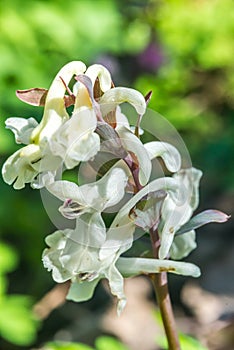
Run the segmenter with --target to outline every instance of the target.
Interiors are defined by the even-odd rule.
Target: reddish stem
[[[163,322],[169,348],[167,350],[181,350],[178,335],[176,328],[176,325],[169,292],[168,285],[167,275],[166,271],[161,273],[155,273],[150,275],[152,280],[158,304]],[[139,168],[135,166],[134,162],[131,156],[127,156],[124,160],[128,166],[132,174],[135,184],[137,193],[142,187],[139,181]],[[158,260],[158,252],[160,245],[160,239],[157,230],[151,229],[150,234],[154,258]]]
[[[171,302],[168,286],[167,272],[151,274],[150,278],[151,277],[155,292],[162,319],[168,343],[169,350],[179,350],[181,349],[178,336],[174,315]],[[158,250],[160,245],[160,241],[157,230],[150,230],[150,234],[154,258],[158,259]]]

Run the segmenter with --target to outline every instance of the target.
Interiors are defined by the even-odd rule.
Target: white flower
[[[112,88],[111,76],[107,69],[100,65],[93,65],[88,68],[86,72],[77,76],[78,82],[73,86],[73,91],[76,95],[74,109],[71,118],[62,125],[53,136],[50,141],[50,148],[53,154],[62,157],[66,168],[70,169],[75,167],[81,161],[87,161],[91,159],[97,154],[100,149],[100,138],[96,131],[98,121],[104,123],[108,113],[113,112],[118,108],[118,105],[124,102],[128,102],[134,106],[137,111],[144,113],[146,106],[143,96],[136,90],[120,87],[116,88]],[[97,77],[99,82],[100,96],[95,96],[96,91],[95,84]]]
[[[68,217],[76,217],[76,228],[72,230],[57,231],[45,239],[49,247],[43,252],[43,261],[46,268],[52,271],[53,279],[60,283],[70,279],[72,283],[66,299],[77,301],[84,301],[91,298],[98,282],[104,277],[108,280],[112,294],[119,299],[117,310],[120,314],[126,303],[126,299],[124,291],[124,277],[134,276],[140,273],[152,273],[165,271],[198,277],[200,273],[198,268],[194,264],[179,263],[171,261],[165,261],[154,259],[128,258],[120,258],[121,254],[130,248],[133,242],[133,235],[136,227],[134,222],[129,216],[130,209],[142,198],[148,193],[163,189],[167,191],[168,195],[176,201],[183,201],[177,181],[171,178],[158,179],[153,181],[134,196],[120,210],[107,232],[100,214],[101,210],[118,202],[124,194],[120,189],[124,187],[126,180],[124,173],[118,168],[112,168],[99,182],[78,187],[74,184],[65,183],[64,190],[62,180],[50,186],[50,191],[63,200],[70,199],[74,205],[66,212],[64,205],[61,211]],[[123,184],[119,184],[119,191],[115,185],[111,187],[111,180],[121,179],[121,172]]]
[[[193,212],[197,209],[199,201],[199,184],[202,173],[200,170],[193,168],[188,169],[184,169],[173,175],[173,177],[178,183],[181,192],[184,192],[185,196],[185,200],[180,203],[176,203],[172,198],[166,198],[162,207],[162,221],[159,226],[159,231],[161,238],[161,245],[159,251],[159,258],[164,259],[169,254],[172,259],[181,259],[187,256],[190,252],[196,248],[196,236],[195,229],[211,222],[221,223],[226,221],[231,217],[217,210],[206,210],[191,218]]]
[[[108,278],[112,293],[118,297],[123,305],[125,297],[123,291],[118,285],[122,283],[122,277],[116,268],[115,263],[121,253],[127,248],[125,239],[120,246],[114,246],[112,250],[108,250],[108,256],[102,257],[101,250],[109,238],[107,238],[105,224],[100,213],[106,208],[114,205],[122,199],[127,181],[127,176],[124,170],[115,166],[100,180],[95,183],[87,184],[79,187],[75,184],[67,181],[58,181],[48,186],[50,192],[65,202],[60,209],[64,216],[71,218],[76,218],[76,228],[72,230],[57,231],[53,234],[47,237],[46,241],[50,248],[45,250],[43,254],[43,260],[45,267],[52,271],[54,281],[61,282],[72,278],[73,283],[67,298],[74,300],[86,300],[91,296],[95,286],[101,278]],[[85,289],[85,294],[79,292]]]
[[[6,121],[6,126],[14,132],[17,143],[23,143],[27,145],[20,150],[16,151],[5,163],[2,170],[4,180],[9,184],[13,183],[14,189],[20,189],[24,187],[26,183],[31,182],[33,188],[38,188],[43,187],[48,174],[54,178],[58,170],[64,163],[66,168],[73,168],[81,161],[87,161],[93,158],[100,149],[100,136],[95,132],[98,120],[104,122],[105,118],[110,111],[114,113],[119,104],[124,102],[128,102],[134,106],[137,112],[143,114],[146,108],[146,104],[143,96],[135,90],[121,87],[113,88],[110,74],[106,68],[100,65],[92,65],[86,71],[86,66],[81,61],[75,61],[67,64],[57,74],[46,96],[45,107],[43,117],[39,124],[32,118],[25,120],[22,118],[11,118]],[[67,87],[71,79],[76,74],[78,82],[74,85],[75,99],[74,110],[70,119],[65,107],[64,98]]]
[[[111,88],[111,77],[109,71],[103,66],[95,64],[89,67],[83,76],[79,74],[78,78],[83,81],[79,81],[73,86],[73,91],[76,96],[74,108],[71,118],[64,123],[53,136],[50,141],[50,147],[53,153],[63,158],[66,168],[70,169],[78,165],[80,161],[87,161],[96,155],[100,148],[100,138],[95,132],[97,125],[97,118],[96,111],[97,104],[94,98],[94,85],[97,78],[99,79],[101,91],[103,92]]]
[[[192,230],[183,237],[175,238],[175,234],[179,229],[183,225],[189,220],[192,215],[194,210],[197,208],[199,200],[199,192],[198,194],[199,183],[202,173],[199,169],[192,168],[183,169],[173,175],[173,179],[177,182],[180,192],[185,194],[184,195],[185,200],[179,203],[168,197],[165,200],[162,207],[162,222],[160,223],[159,230],[161,238],[161,245],[159,251],[159,258],[162,259],[166,258],[171,248],[171,254],[173,258],[179,258],[179,254],[175,254],[176,248],[176,244],[180,245],[180,249],[177,251],[180,253],[180,257],[187,255],[192,250],[196,247],[195,236],[195,232]],[[186,240],[187,244],[184,244],[184,249],[181,249],[183,242],[180,240]],[[173,243],[174,247],[171,247]]]
[[[88,213],[96,211],[101,213],[103,211],[108,207],[114,206],[117,203],[123,198],[128,177],[125,171],[121,168],[117,167],[112,167],[99,181],[79,186],[72,182],[68,181],[56,181],[46,188],[55,196],[64,202],[63,206],[59,209],[64,216],[72,219],[77,217],[84,213]]]
[[[72,282],[67,298],[74,301],[84,301],[90,299],[98,282],[103,278],[108,279],[112,294],[118,297],[119,301],[119,313],[125,305],[125,296],[123,290],[123,278],[115,265],[118,258],[122,251],[114,251],[104,259],[100,259],[99,255],[100,249],[99,245],[104,241],[104,236],[105,228],[101,226],[96,214],[84,214],[82,220],[78,217],[77,222],[76,230],[71,230],[57,231],[46,238],[46,242],[50,248],[45,249],[43,253],[43,260],[44,266],[50,271],[51,269],[53,278],[56,282],[60,283],[70,279]],[[73,239],[79,234],[79,243]],[[88,226],[93,228],[88,230]]]
[[[149,180],[152,168],[151,160],[150,159],[148,153],[144,147],[143,143],[142,143],[138,137],[134,135],[132,131],[124,126],[120,126],[117,128],[117,132],[121,140],[121,142],[124,148],[129,152],[132,157],[132,161],[137,163],[139,164],[135,164],[139,167],[139,181],[142,186],[146,185]],[[136,157],[136,159],[133,158]]]
[[[138,167],[139,184],[143,186],[147,184],[149,180],[151,174],[152,166],[151,160],[157,157],[161,157],[164,161],[165,165],[169,171],[174,173],[180,170],[181,164],[181,158],[180,154],[176,148],[172,145],[168,143],[156,141],[143,144],[140,140],[127,126],[120,123],[116,130],[120,138],[122,144],[125,150],[130,153],[132,157],[132,161],[136,163],[136,167]]]
[[[43,260],[45,267],[51,270],[55,281],[62,282],[71,279],[72,283],[67,298],[76,301],[83,301],[91,298],[98,282],[104,277],[108,280],[112,294],[118,298],[118,314],[122,311],[126,303],[126,299],[124,291],[124,277],[135,275],[141,273],[151,273],[165,271],[186,275],[199,276],[199,268],[192,264],[180,263],[154,259],[128,258],[120,258],[121,254],[126,251],[132,246],[134,234],[138,221],[133,219],[130,214],[132,208],[150,193],[162,192],[162,200],[179,204],[187,201],[187,192],[181,190],[181,181],[178,180],[177,175],[173,178],[168,177],[157,179],[151,182],[131,198],[119,211],[108,230],[106,228],[101,213],[106,208],[114,205],[120,201],[124,194],[128,176],[125,170],[116,166],[110,169],[102,179],[94,183],[83,185],[79,187],[75,184],[67,181],[57,181],[48,186],[49,191],[64,202],[60,210],[65,217],[76,220],[76,226],[74,230],[57,231],[45,240],[49,246],[43,253]],[[196,205],[196,189],[190,197],[190,205]],[[152,212],[150,211],[146,213],[151,221]],[[148,223],[147,217],[145,222]],[[156,214],[160,216],[160,212]]]
[[[105,226],[102,219],[98,213],[88,213],[84,214],[76,220],[76,226],[75,230],[69,229],[62,231],[57,231],[46,238],[46,242],[51,249],[45,249],[43,256],[43,261],[45,266],[48,270],[52,270],[52,275],[54,280],[59,283],[63,282],[69,279],[76,280],[86,280],[90,281],[99,276],[102,267],[98,258],[98,253],[101,245],[105,239]]]
[[[100,258],[104,258],[115,249],[117,250],[124,245],[132,244],[133,236],[136,226],[134,220],[130,214],[131,209],[143,198],[148,194],[152,192],[160,191],[164,191],[169,199],[170,198],[176,202],[182,202],[185,200],[184,193],[180,191],[179,183],[174,179],[169,177],[157,179],[151,182],[132,197],[121,209],[114,219],[108,231],[108,239],[102,247],[100,254]]]
[[[94,86],[95,82],[97,78],[99,79],[100,87],[103,93],[104,92],[105,92],[111,88],[112,83],[111,76],[108,70],[103,66],[99,64],[94,64],[90,66],[89,66],[86,71],[85,74],[88,78],[90,78],[92,86]],[[77,95],[78,92],[80,87],[80,83],[78,82],[76,83],[75,83],[73,87],[73,91],[74,95]]]
[[[94,132],[97,126],[97,119],[94,110],[89,108],[79,111],[74,111],[72,117],[65,123],[61,127],[58,131],[53,137],[50,141],[50,149],[54,155],[61,156],[64,162],[65,166],[69,169],[73,168],[77,165],[82,161],[87,161],[92,158],[96,155],[100,148],[100,139],[97,133]]]
[[[30,137],[33,130],[38,126],[38,122],[33,118],[29,118],[27,119],[14,117],[16,118],[8,118],[5,122],[6,128],[11,130],[14,134],[16,143],[28,145],[30,142]]]
[[[36,121],[31,118],[25,124],[21,118],[11,118],[6,121],[6,126],[12,130],[16,137],[16,142],[26,143],[28,145],[17,151],[4,163],[2,171],[4,181],[9,184],[15,183],[12,185],[16,189],[20,189],[24,187],[26,183],[32,182],[40,172],[49,171],[55,171],[61,163],[58,157],[53,155],[48,148],[48,141],[56,131],[69,117],[66,111],[63,98],[65,93],[66,87],[74,74],[79,74],[84,72],[86,68],[83,62],[75,61],[67,64],[57,74],[47,94],[43,117],[40,124],[36,125]]]
[[[105,116],[111,111],[115,110],[116,107],[125,102],[127,102],[131,104],[135,109],[138,114],[142,115],[145,113],[146,107],[146,103],[144,98],[142,94],[139,92],[133,89],[122,87],[115,87],[105,92],[101,97],[99,101],[99,103],[101,107],[102,115]]]
[[[10,118],[6,120],[6,127],[14,133],[16,143],[26,145],[8,158],[2,169],[4,181],[13,185],[15,189],[21,189],[29,182],[33,188],[46,187],[48,191],[63,202],[59,210],[64,217],[75,221],[75,229],[58,230],[46,238],[47,247],[44,251],[42,258],[45,267],[52,272],[53,279],[59,283],[71,280],[71,285],[66,299],[77,301],[83,301],[91,298],[98,282],[103,278],[108,280],[111,292],[118,300],[117,311],[119,315],[127,302],[124,290],[124,277],[146,274],[168,272],[196,277],[200,275],[200,269],[192,264],[168,260],[166,258],[179,259],[187,255],[196,247],[195,236],[195,229],[209,222],[225,222],[229,217],[225,214],[215,210],[207,210],[190,219],[198,204],[198,188],[202,172],[194,168],[181,169],[181,156],[177,149],[169,143],[156,141],[143,144],[140,139],[140,122],[150,98],[151,92],[144,98],[142,94],[135,90],[123,87],[114,87],[109,71],[101,65],[91,65],[87,70],[83,62],[75,61],[67,64],[58,72],[48,91],[44,89],[30,89],[17,92],[20,99],[35,105],[45,105],[43,117],[39,124],[34,118]],[[80,186],[70,181],[56,181],[61,170],[75,168],[79,163],[89,161],[90,165],[97,169],[100,176],[107,167],[108,170],[100,180]],[[135,237],[145,233],[157,234],[158,254],[159,259],[132,258],[120,257],[123,253],[130,249]],[[161,157],[166,169],[174,175],[151,181],[152,159]],[[106,228],[104,211],[126,199],[125,193],[133,194],[131,198],[118,212],[109,228]],[[121,111],[120,105],[125,102],[130,103],[138,114],[134,133],[127,118]],[[73,87],[73,94],[68,86],[74,75],[77,81]],[[66,108],[73,104],[74,108],[70,117]]]
[[[116,216],[107,232],[106,239],[100,250],[99,257],[103,262],[115,256],[114,262],[109,270],[109,283],[115,291],[113,294],[117,296],[119,300],[118,307],[118,313],[121,312],[126,302],[124,291],[123,275],[125,274],[124,264],[120,266],[122,267],[121,272],[118,269],[116,263],[121,254],[126,251],[132,246],[134,234],[136,227],[134,220],[133,221],[129,214],[131,209],[144,197],[149,193],[160,190],[167,190],[167,194],[170,196],[175,197],[181,200],[181,195],[178,191],[178,185],[174,179],[168,178],[163,178],[154,180],[136,194],[124,205]]]
[[[54,244],[47,240],[48,245],[52,248],[45,250],[43,256],[43,260],[46,267],[52,271],[53,277],[57,282],[61,282],[67,279],[72,279],[73,282],[67,298],[77,301],[86,300],[91,297],[96,285],[101,278],[107,278],[112,292],[119,299],[118,308],[118,312],[121,312],[126,302],[124,291],[123,277],[116,266],[116,263],[122,253],[129,249],[132,245],[133,241],[133,236],[136,226],[134,221],[130,218],[129,213],[133,206],[146,195],[150,192],[161,190],[166,190],[168,195],[175,199],[181,200],[181,194],[178,190],[178,185],[177,181],[171,178],[165,178],[154,180],[129,200],[120,210],[107,232],[100,213],[107,207],[116,204],[123,197],[127,179],[124,169],[114,167],[100,180],[95,183],[83,185],[79,187],[75,184],[67,181],[58,181],[48,186],[49,191],[61,200],[65,201],[63,206],[60,209],[63,215],[69,218],[76,218],[76,226],[75,230],[70,230],[60,231],[50,236],[52,241],[53,236],[58,238]]]
[[[164,161],[165,165],[170,172],[174,173],[179,171],[181,167],[181,157],[179,151],[172,145],[166,142],[154,141],[143,144],[145,149],[146,149],[149,156],[151,160],[157,157],[161,157]]]

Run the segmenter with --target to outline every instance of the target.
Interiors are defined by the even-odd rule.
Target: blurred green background
[[[204,171],[200,209],[218,208],[230,214],[233,206],[233,168],[234,125],[233,120],[234,92],[234,8],[232,0],[171,0],[167,1],[115,0],[47,0],[23,0],[0,0],[0,139],[1,165],[17,147],[10,131],[5,130],[4,123],[8,117],[35,117],[40,120],[42,109],[27,105],[16,99],[15,90],[36,87],[48,88],[53,77],[64,64],[72,60],[83,60],[86,64],[101,63],[111,71],[115,84],[136,88],[145,95],[150,89],[154,92],[149,106],[164,116],[177,128],[189,149],[194,165]],[[38,192],[28,188],[21,191],[16,191],[1,181],[0,229],[0,350],[8,350],[36,347],[44,342],[53,340],[53,335],[65,324],[74,324],[75,311],[85,315],[90,312],[101,312],[100,303],[108,298],[101,288],[97,293],[98,305],[93,301],[81,306],[67,306],[74,311],[54,312],[42,325],[35,321],[30,311],[31,305],[41,298],[54,284],[49,273],[44,270],[41,261],[41,253],[45,246],[44,237],[54,230],[45,212]],[[234,262],[231,253],[234,243],[230,222],[224,226],[205,228],[198,235],[198,250],[192,256],[192,260],[202,266],[204,274],[200,282],[203,286],[217,293],[234,293],[233,274]]]

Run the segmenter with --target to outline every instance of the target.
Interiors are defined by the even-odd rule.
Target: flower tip
[[[201,276],[201,272],[200,268],[196,266],[196,270],[194,271],[193,276],[195,278],[197,278]]]
[[[224,213],[225,217],[224,218],[224,222],[228,221],[231,217],[231,215],[228,215]]]
[[[158,253],[159,257],[160,260],[164,260],[166,258],[167,254],[165,253],[165,249],[162,249],[162,246],[160,246],[159,251]]]
[[[126,299],[124,298],[120,299],[118,302],[117,309],[117,313],[118,317],[121,316],[122,312],[124,309],[127,303]]]
[[[146,105],[148,105],[148,103],[149,103],[152,96],[153,91],[151,90],[145,95],[144,99],[145,98]]]
[[[215,221],[219,223],[223,223],[228,221],[231,217],[231,215],[229,215],[221,211],[213,209],[209,209],[211,210],[208,210],[205,212],[209,213],[211,218],[214,217],[215,217],[216,220]]]

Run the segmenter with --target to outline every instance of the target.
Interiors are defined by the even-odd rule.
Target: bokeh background
[[[10,131],[5,130],[4,123],[8,117],[35,117],[40,120],[43,110],[39,107],[32,107],[16,99],[15,90],[36,87],[48,87],[55,74],[67,62],[73,60],[83,60],[86,64],[101,63],[109,69],[116,85],[132,87],[145,94],[152,89],[153,93],[149,107],[166,117],[178,130],[189,149],[194,166],[203,170],[204,174],[201,184],[201,201],[199,209],[217,208],[231,214],[233,208],[234,176],[233,166],[234,126],[233,120],[234,95],[234,5],[232,0],[154,0],[150,1],[136,0],[50,0],[46,1],[40,0],[0,0],[0,139],[1,165],[10,154],[17,149]],[[41,253],[45,246],[44,239],[54,228],[41,204],[39,192],[27,188],[21,191],[15,191],[1,180],[0,221],[0,350],[35,349],[42,348],[46,342],[61,340],[81,342],[94,347],[99,350],[126,349],[123,345],[109,338],[100,338],[100,335],[112,335],[128,345],[128,349],[150,350],[163,348],[163,340],[156,339],[161,329],[150,286],[145,279],[137,279],[128,284],[130,310],[119,321],[111,308],[112,300],[104,286],[100,285],[93,300],[79,305],[68,302],[56,308],[52,301],[62,302],[65,286],[57,290],[48,272],[44,270],[41,261]],[[198,230],[198,249],[187,258],[202,268],[202,277],[196,282],[179,277],[170,279],[173,300],[180,330],[197,338],[212,350],[230,350],[234,348],[234,271],[234,246],[233,225],[230,220],[226,225],[211,225]],[[40,313],[41,321],[36,321],[30,309],[39,302],[39,308],[45,305],[48,315]],[[52,289],[51,299],[47,299],[42,306],[40,300]],[[196,343],[192,349],[200,349]],[[73,349],[89,349],[85,346]],[[154,316],[148,320],[149,314]]]

